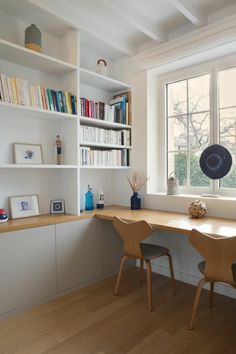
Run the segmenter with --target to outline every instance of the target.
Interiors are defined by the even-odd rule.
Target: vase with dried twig
[[[130,185],[133,192],[133,194],[131,197],[131,209],[133,210],[137,210],[141,209],[141,196],[139,193],[140,189],[144,186],[148,179],[144,174],[140,174],[136,172],[134,172],[131,177],[127,177]]]

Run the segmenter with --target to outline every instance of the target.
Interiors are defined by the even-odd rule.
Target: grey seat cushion
[[[199,263],[198,266],[199,271],[204,274],[205,265],[205,261],[203,261]],[[236,283],[236,263],[232,264],[232,270],[234,282]]]
[[[143,243],[140,244],[141,252],[144,258],[149,260],[155,258],[159,257],[160,256],[165,255],[169,253],[169,250],[166,248],[161,246],[149,244]]]

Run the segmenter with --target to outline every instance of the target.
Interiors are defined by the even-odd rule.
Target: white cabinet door
[[[103,250],[102,237],[103,229],[101,223],[95,219],[87,219],[66,223],[56,225],[56,243],[57,265],[57,290],[61,291],[103,276]]]
[[[2,314],[41,299],[44,299],[48,296],[56,293],[56,274],[55,251],[55,225],[42,227],[19,231],[4,233],[0,233],[0,314]]]

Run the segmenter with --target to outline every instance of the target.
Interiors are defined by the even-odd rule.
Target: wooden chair
[[[148,302],[149,310],[152,311],[152,299],[151,260],[163,256],[168,256],[171,278],[172,282],[173,292],[175,292],[175,284],[173,267],[172,258],[167,248],[160,246],[150,244],[140,243],[147,237],[152,234],[153,230],[151,226],[145,221],[140,221],[136,222],[128,223],[122,220],[115,216],[113,224],[115,228],[122,238],[124,242],[124,256],[122,257],[118,274],[115,288],[114,295],[118,294],[119,285],[125,261],[129,258],[133,258],[140,259],[140,281],[142,281],[143,275],[143,265],[145,260],[147,271],[147,282]]]
[[[215,237],[204,234],[194,229],[193,229],[189,238],[191,243],[203,257],[204,261],[200,262],[198,265],[199,270],[203,273],[204,277],[198,283],[193,304],[191,317],[189,329],[192,329],[199,301],[202,288],[205,282],[210,282],[210,306],[211,308],[213,303],[214,283],[217,282],[225,282],[236,288],[236,236],[232,237]]]

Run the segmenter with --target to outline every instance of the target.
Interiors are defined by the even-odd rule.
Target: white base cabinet
[[[56,271],[55,248],[55,225],[24,230],[13,232],[9,232],[0,234],[0,282],[1,286],[0,295],[0,314],[4,314],[8,312],[35,302],[52,295],[56,292]]]
[[[56,225],[56,246],[57,268],[57,290],[60,291],[70,288],[103,276],[103,246],[102,223],[95,219],[87,219],[78,221],[65,223]]]
[[[119,265],[123,247],[121,238],[114,229],[111,222],[98,220],[94,218],[47,226],[0,234],[0,282],[1,286],[0,299],[0,316],[5,314],[17,312],[24,307],[31,306],[39,302],[43,302],[58,295],[62,292],[94,282],[113,275],[118,272]]]

